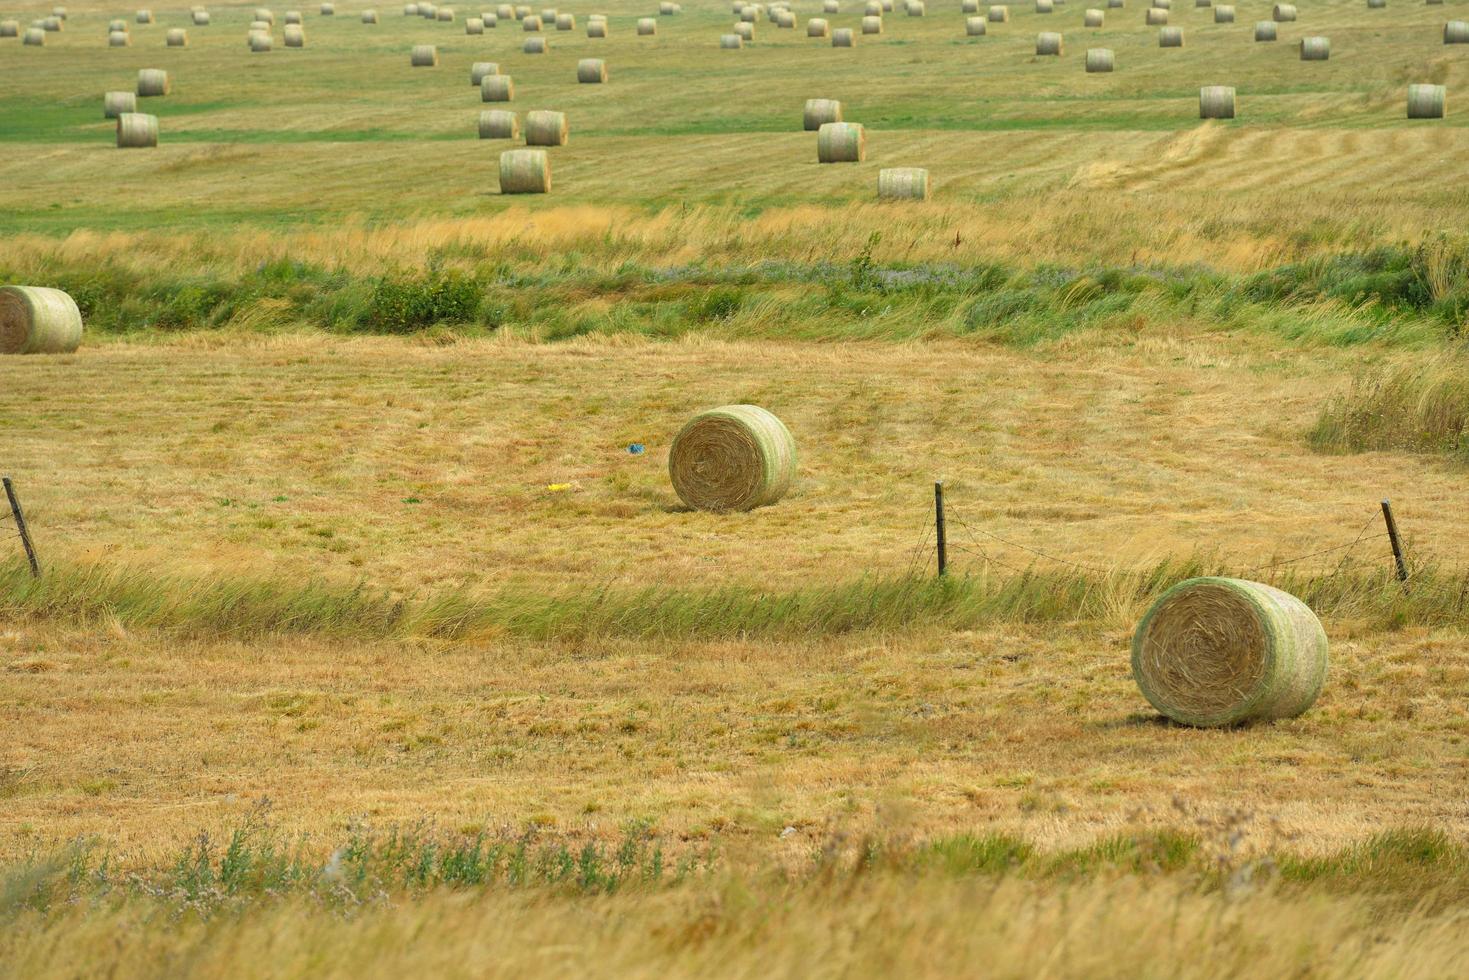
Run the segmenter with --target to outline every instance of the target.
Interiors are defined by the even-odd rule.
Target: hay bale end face
[[[1407,118],[1412,119],[1443,119],[1446,114],[1446,87],[1441,85],[1427,84],[1414,84],[1409,86],[1407,109]]]
[[[171,82],[167,72],[159,69],[141,69],[138,74],[136,92],[139,97],[159,97],[168,95],[171,90]]]
[[[411,52],[411,67],[438,67],[439,58],[436,46],[432,45],[415,45]]]
[[[514,84],[511,75],[490,74],[483,77],[480,85],[482,102],[507,102],[514,100]]]
[[[104,94],[104,119],[117,119],[122,113],[136,112],[137,102],[136,93],[131,91],[109,91]]]
[[[118,148],[150,148],[158,146],[158,118],[151,114],[133,113],[121,113],[117,118],[116,131],[116,144]]]
[[[1094,48],[1086,50],[1085,71],[1089,73],[1108,73],[1115,71],[1115,55],[1112,49],[1102,48]]]
[[[842,121],[842,106],[839,100],[825,99],[808,99],[805,104],[803,112],[803,130],[808,131],[819,131],[824,124]]]
[[[1139,624],[1132,643],[1132,671],[1141,692],[1159,712],[1179,723],[1199,727],[1217,727],[1252,721],[1293,717],[1305,711],[1316,700],[1324,684],[1328,665],[1328,641],[1318,619],[1300,599],[1265,584],[1230,578],[1196,578],[1177,584],[1156,601]]]
[[[577,65],[577,79],[580,84],[595,84],[606,83],[608,76],[605,61],[601,59],[580,59]]]
[[[80,311],[71,297],[64,291],[48,287],[0,286],[0,355],[71,353],[77,349],[82,339],[83,326]]]
[[[883,200],[910,200],[927,201],[930,196],[929,171],[923,168],[886,168],[879,171],[878,188],[878,199]]]
[[[866,145],[865,128],[860,124],[840,122],[831,122],[821,125],[818,131],[818,163],[861,162],[865,161]]]
[[[750,405],[730,405],[697,414],[674,437],[669,456],[669,475],[675,491],[682,502],[693,509],[721,513],[746,511],[776,503],[785,496],[794,480],[797,467],[796,445],[788,429],[776,416],[762,408]]]
[[[1236,91],[1234,87],[1220,86],[1206,86],[1200,89],[1200,119],[1234,119],[1236,115]]]
[[[500,190],[501,194],[549,193],[551,189],[551,172],[547,155],[544,150],[517,149],[501,153],[499,160],[499,174]]]
[[[1042,32],[1037,35],[1034,53],[1038,56],[1061,56],[1064,52],[1064,42],[1062,34],[1055,32]]]
[[[507,110],[485,110],[480,113],[478,123],[478,134],[480,139],[518,139],[520,135],[520,126],[518,114]]]
[[[526,143],[530,146],[563,146],[569,142],[569,126],[565,113],[545,110],[536,110],[528,113],[526,117],[525,134]]]

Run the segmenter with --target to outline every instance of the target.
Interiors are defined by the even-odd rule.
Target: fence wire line
[[[1028,546],[1004,539],[982,528],[973,527],[958,517],[952,520],[971,533],[977,533],[992,539],[1001,544],[1020,549],[1054,562],[1101,574],[1108,574],[1110,570],[1050,555]]]

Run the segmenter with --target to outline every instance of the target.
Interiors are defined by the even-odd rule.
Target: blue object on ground
[[[628,452],[633,455],[639,455],[644,453],[645,448],[644,444],[638,443],[633,443],[628,446]]]

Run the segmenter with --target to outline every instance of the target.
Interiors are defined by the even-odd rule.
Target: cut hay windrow
[[[720,513],[750,510],[777,502],[788,492],[797,471],[797,456],[795,442],[786,426],[771,412],[753,405],[730,405],[699,413],[687,422],[673,440],[669,457],[669,474],[675,491],[682,502],[693,509]]]
[[[841,122],[830,122],[822,125],[817,132],[818,163],[860,163],[866,159],[866,141],[865,128],[860,124]]]
[[[1132,671],[1141,692],[1158,711],[1177,722],[1198,727],[1213,727],[1298,716],[1316,700],[1325,682],[1328,665],[1328,642],[1318,617],[1298,598],[1267,585],[1238,579],[1214,578],[1187,579],[1170,589],[1153,604],[1137,628],[1132,644]]]
[[[549,193],[551,189],[551,173],[548,156],[544,150],[515,149],[501,153],[499,160],[499,181],[501,194]]]
[[[927,201],[930,196],[929,171],[923,168],[884,168],[879,171],[878,184],[878,199],[883,200],[908,200]]]
[[[81,313],[72,297],[62,290],[46,287],[0,286],[0,355],[72,353],[80,346],[83,329]]]

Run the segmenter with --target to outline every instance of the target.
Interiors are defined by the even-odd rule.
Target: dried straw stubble
[[[676,493],[687,506],[699,510],[718,512],[745,511],[777,502],[789,491],[797,468],[796,446],[788,429],[775,415],[754,405],[730,405],[697,414],[682,428],[673,441],[669,457],[669,474]]]
[[[81,314],[74,300],[64,291],[46,287],[0,286],[0,354],[69,353],[77,349],[81,341],[83,328]]]
[[[1230,578],[1196,578],[1177,584],[1156,601],[1139,624],[1132,644],[1132,671],[1141,692],[1159,712],[1180,723],[1198,727],[1217,727],[1249,721],[1295,717],[1311,706],[1323,688],[1328,666],[1328,642],[1318,617],[1298,598],[1268,585]]]

